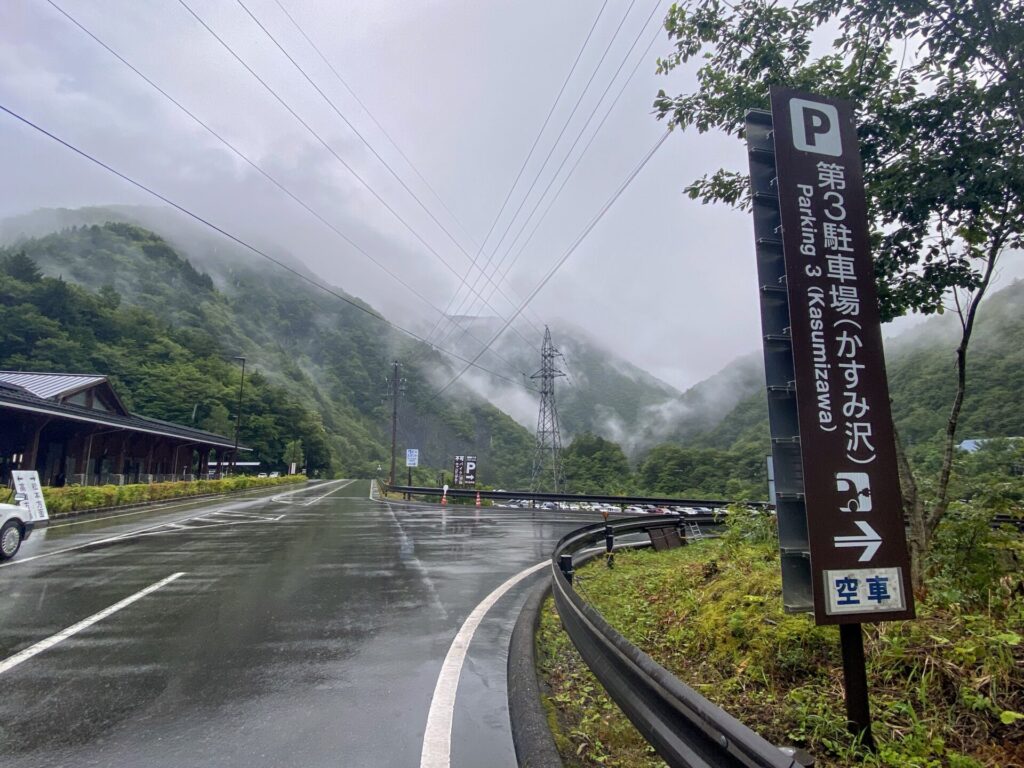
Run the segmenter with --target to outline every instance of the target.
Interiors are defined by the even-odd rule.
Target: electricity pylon
[[[555,398],[554,383],[556,378],[566,375],[556,367],[556,359],[562,355],[553,345],[549,328],[545,326],[544,340],[541,352],[541,369],[529,378],[540,381],[540,392],[541,398],[538,417],[531,483],[531,491],[542,491],[544,485],[551,484],[550,491],[556,493],[561,492],[563,485],[563,477],[561,453],[561,443]]]

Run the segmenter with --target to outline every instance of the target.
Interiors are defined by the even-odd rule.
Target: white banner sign
[[[15,470],[11,473],[14,484],[16,504],[29,510],[29,516],[31,520],[48,520],[48,513],[42,493],[38,472],[34,471]]]

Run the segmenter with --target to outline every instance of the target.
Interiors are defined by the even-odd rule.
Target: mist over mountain
[[[437,380],[453,374],[453,365],[434,350],[402,334],[373,316],[370,306],[336,288],[333,296],[233,245],[195,239],[189,251],[140,226],[117,221],[87,224],[90,220],[118,218],[118,211],[96,210],[49,213],[2,225],[6,246],[0,257],[25,253],[51,282],[29,285],[5,278],[8,338],[0,351],[0,366],[57,370],[87,369],[111,375],[129,399],[148,415],[228,431],[227,414],[235,411],[224,380],[234,370],[221,364],[240,354],[247,358],[247,387],[265,382],[304,426],[303,439],[324,441],[325,469],[365,475],[388,463],[390,451],[390,409],[386,402],[392,360],[402,360],[398,448],[419,447],[424,465],[443,468],[456,453],[478,454],[483,481],[514,485],[528,481],[532,446],[531,433],[460,383],[439,398]],[[260,446],[260,459],[279,461],[288,427],[243,418],[242,439]],[[95,324],[131,324],[125,308],[139,308],[142,327],[156,319],[167,325],[145,344],[122,333],[97,340]],[[46,295],[72,284],[85,293],[72,295],[88,316],[64,316]],[[175,391],[166,382],[206,381],[212,387],[202,392]],[[41,234],[49,225],[82,222],[49,234]],[[137,209],[128,213],[138,222]],[[176,242],[187,242],[179,231]]]
[[[113,291],[127,304],[142,307],[179,329],[210,334],[226,359],[241,353],[268,382],[288,390],[305,408],[321,414],[337,466],[374,466],[389,458],[390,436],[385,380],[395,359],[401,360],[405,391],[400,403],[398,448],[420,447],[425,465],[441,467],[456,453],[477,453],[485,479],[499,465],[502,484],[528,479],[538,402],[530,376],[539,369],[543,328],[522,318],[503,334],[442,396],[437,394],[465,365],[439,350],[449,350],[466,360],[474,357],[505,323],[496,317],[456,316],[436,325],[425,321],[415,328],[438,348],[418,342],[371,317],[372,306],[336,288],[349,304],[169,210],[139,206],[43,210],[0,222],[0,241],[8,253],[24,250],[44,272],[94,292]],[[556,390],[564,443],[589,432],[620,444],[634,462],[660,443],[719,450],[767,443],[763,368],[759,351],[737,358],[719,372],[682,393],[621,357],[586,329],[561,320],[550,325],[562,372]],[[960,433],[968,437],[1024,433],[1019,397],[1024,380],[1024,363],[1016,341],[1024,331],[1024,283],[1017,282],[985,301],[971,352],[969,391]],[[936,317],[886,342],[894,415],[908,442],[928,440],[939,431],[952,394],[951,365],[958,328],[956,317]],[[182,421],[194,412],[203,417],[203,403],[166,406],[152,401],[153,415]],[[283,248],[272,255],[314,282],[320,282]],[[142,378],[124,372],[123,380],[140,384],[136,397],[146,403]]]
[[[453,422],[440,424],[425,405],[432,389],[440,389],[463,367],[463,363],[349,311],[340,301],[174,210],[147,206],[104,206],[75,209],[42,209],[0,222],[0,245],[27,249],[44,271],[96,291],[109,285],[128,300],[151,308],[165,320],[188,327],[213,327],[226,348],[244,351],[271,380],[283,382],[300,373],[329,392],[345,391],[344,401],[371,416],[378,433],[386,419],[380,407],[390,360],[399,357],[416,376],[407,384],[409,413],[400,418],[402,444],[427,446],[425,459],[434,459],[432,445],[447,455],[471,451],[475,439],[458,419],[455,439],[451,433]],[[585,328],[561,320],[551,326],[565,376],[557,381],[557,402],[565,445],[579,434],[592,433],[619,443],[633,459],[660,442],[684,442],[715,427],[742,399],[760,390],[763,380],[759,355],[748,355],[683,393],[624,359]],[[529,377],[539,369],[543,328],[521,317],[462,376],[453,392],[475,395],[474,403],[488,402],[511,417],[529,434],[535,429],[539,401]],[[453,351],[466,360],[475,357],[505,323],[495,316],[448,316],[443,323],[419,322],[414,329],[442,349]],[[191,271],[206,276],[228,306],[217,310],[181,276]],[[123,222],[157,234],[158,241],[143,243],[110,231],[107,222]],[[268,253],[309,280],[322,282],[281,247]],[[343,314],[348,327],[342,344],[333,325]],[[366,353],[375,359],[371,366],[352,365]],[[367,303],[338,289],[352,303],[373,310]],[[373,452],[378,456],[388,435],[379,434]],[[104,232],[84,237],[80,229],[99,226]],[[357,344],[351,337],[357,328],[362,336]],[[344,376],[344,387],[334,380]]]
[[[1024,436],[1024,410],[1021,393],[1024,389],[1024,349],[1019,341],[1024,337],[1024,281],[1018,280],[990,295],[981,305],[968,354],[967,390],[958,430],[959,439]],[[885,341],[886,365],[894,420],[904,441],[910,446],[936,440],[943,433],[955,391],[955,354],[961,331],[958,316],[946,312]],[[687,439],[693,445],[711,448],[727,448],[738,443],[758,441],[767,446],[769,425],[762,383],[712,427]]]

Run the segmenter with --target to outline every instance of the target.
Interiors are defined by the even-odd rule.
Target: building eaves
[[[212,433],[150,418],[132,415],[124,416],[117,414],[95,410],[42,398],[28,391],[18,391],[2,387],[0,391],[0,408],[9,408],[14,410],[44,414],[97,425],[168,437],[195,443],[223,448],[234,448],[234,439]],[[239,450],[250,451],[247,447],[239,446]]]

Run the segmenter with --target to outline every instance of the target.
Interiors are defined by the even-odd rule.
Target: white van
[[[28,538],[34,529],[46,527],[49,521],[46,506],[42,494],[37,471],[13,471],[12,475],[15,487],[15,504],[0,504],[0,560],[10,559],[16,555],[23,541]]]

